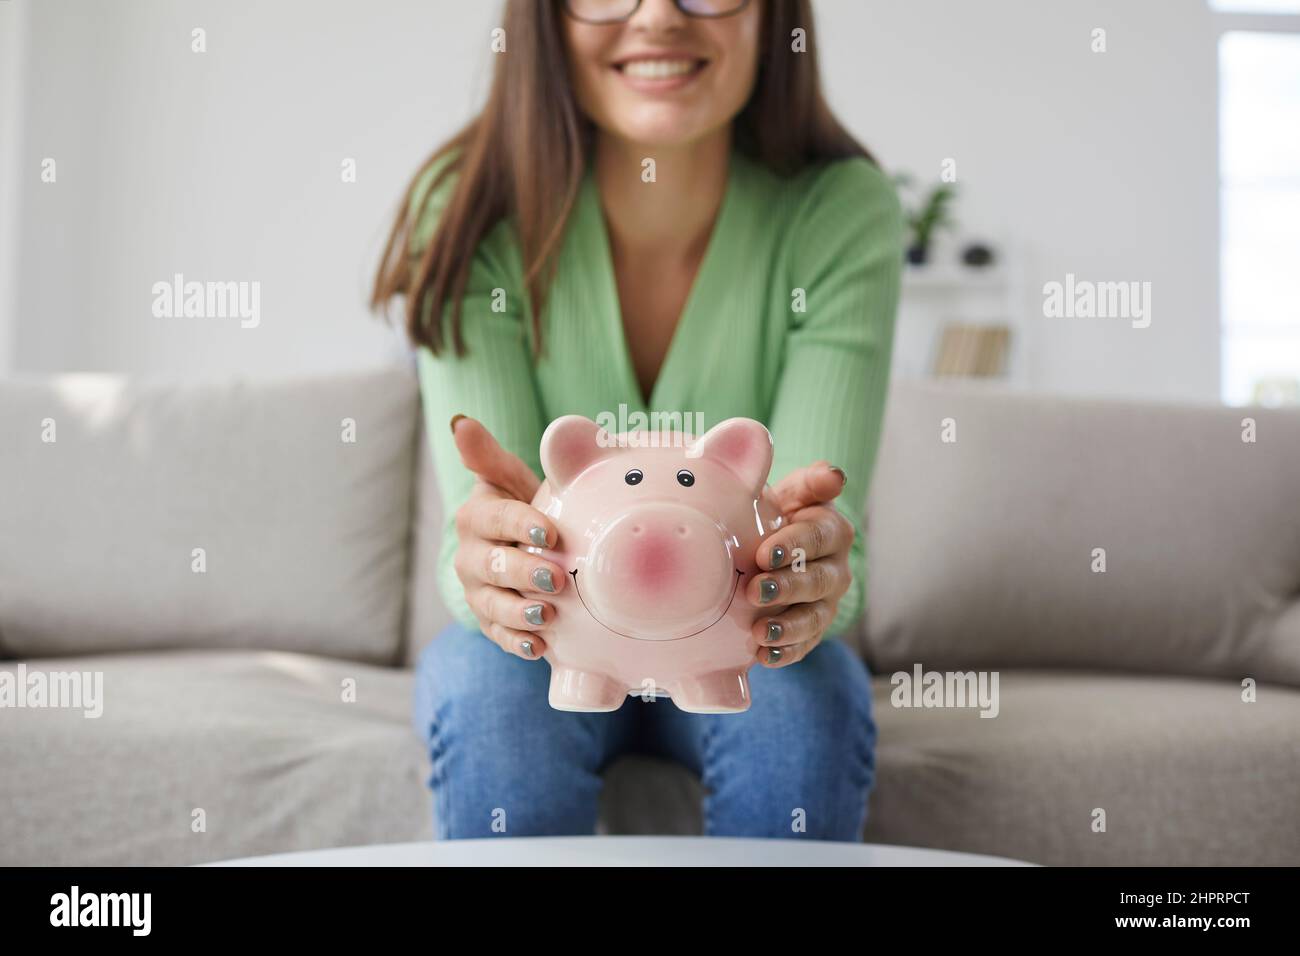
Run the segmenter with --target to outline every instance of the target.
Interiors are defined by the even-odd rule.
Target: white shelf
[[[950,293],[978,292],[982,291],[1004,293],[1008,287],[1009,281],[1006,269],[999,265],[992,265],[984,267],[973,267],[942,265],[914,266],[909,264],[904,267],[902,288],[906,291],[938,291]]]
[[[957,242],[944,243],[932,250],[933,258],[923,266],[904,264],[898,325],[893,356],[893,373],[905,379],[932,379],[932,369],[942,328],[949,323],[1004,324],[1012,330],[1005,375],[986,381],[1016,387],[1029,382],[1028,357],[1033,344],[1029,341],[1032,325],[1025,313],[1025,292],[1018,244],[1009,240],[994,240],[997,259],[985,267],[969,267],[960,262]]]

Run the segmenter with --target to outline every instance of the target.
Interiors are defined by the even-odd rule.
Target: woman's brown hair
[[[558,0],[506,0],[504,23],[509,52],[497,56],[488,101],[480,114],[421,165],[407,190],[383,254],[372,292],[370,307],[381,310],[394,295],[405,295],[405,325],[411,342],[439,354],[446,348],[442,320],[424,321],[424,316],[441,317],[446,303],[452,303],[451,332],[456,355],[465,355],[461,326],[461,305],[476,247],[503,218],[513,221],[522,257],[536,349],[541,351],[541,313],[568,217],[578,194],[594,136],[591,124],[580,112],[570,85]],[[780,174],[794,173],[808,164],[869,154],[835,119],[821,93],[810,0],[765,0],[756,87],[735,122],[735,146]],[[432,238],[416,260],[411,248],[412,235],[440,181],[453,173],[457,177]],[[415,209],[415,191],[423,175],[436,163],[442,166]]]

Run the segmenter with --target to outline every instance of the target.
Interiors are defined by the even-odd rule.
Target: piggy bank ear
[[[543,470],[553,489],[557,491],[567,486],[583,471],[594,462],[607,455],[610,438],[607,432],[590,419],[577,415],[567,415],[554,420],[548,427],[543,435],[540,448],[540,457]]]
[[[719,423],[694,442],[687,452],[687,458],[705,458],[716,462],[732,472],[755,495],[759,494],[767,481],[773,460],[773,445],[771,436],[765,426],[751,419],[736,417]]]

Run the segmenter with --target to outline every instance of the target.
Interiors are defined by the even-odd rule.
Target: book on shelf
[[[1010,337],[1010,328],[1002,324],[976,324],[952,322],[943,327],[932,373],[937,377],[999,377],[1005,374]]]

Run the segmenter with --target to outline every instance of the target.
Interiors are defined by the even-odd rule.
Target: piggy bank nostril
[[[634,536],[640,536],[643,532],[642,526],[638,525],[633,525],[630,530]]]
[[[684,525],[678,525],[675,530],[677,534],[681,537],[687,537],[689,534],[689,529]]]

